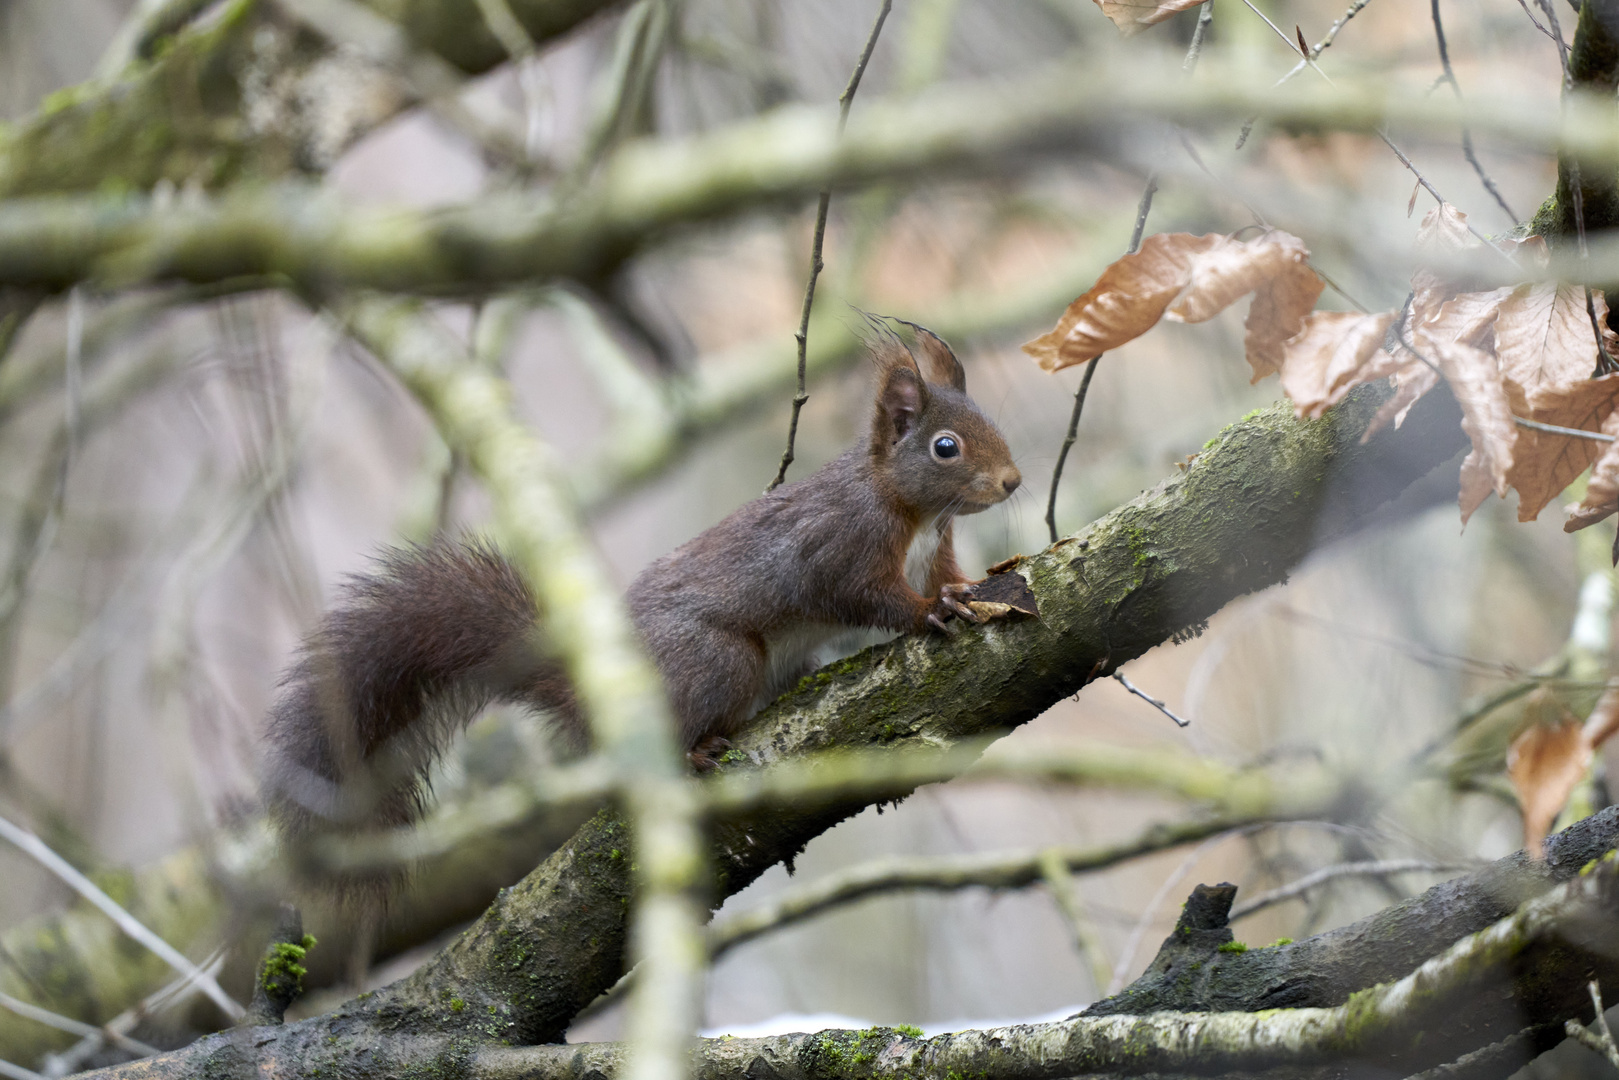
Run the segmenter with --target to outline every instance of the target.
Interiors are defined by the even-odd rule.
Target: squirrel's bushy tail
[[[419,817],[429,769],[447,740],[490,702],[504,701],[553,710],[566,738],[583,740],[572,689],[557,665],[544,659],[535,639],[536,605],[518,571],[489,546],[474,542],[444,543],[385,552],[376,570],[348,581],[341,601],[327,616],[283,681],[281,693],[269,716],[263,789],[270,813],[284,836],[294,840],[319,832],[347,833],[406,824]]]

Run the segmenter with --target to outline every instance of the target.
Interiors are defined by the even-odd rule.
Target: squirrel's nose
[[[1016,469],[1012,469],[1009,473],[1003,476],[1002,485],[1006,495],[1010,496],[1020,485],[1021,481],[1021,475]]]

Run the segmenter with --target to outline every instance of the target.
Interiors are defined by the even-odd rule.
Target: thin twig
[[[1230,832],[1232,828],[1250,824],[1226,818],[1152,826],[1128,841],[1094,848],[1057,848],[1039,852],[989,852],[944,856],[894,856],[856,864],[779,895],[756,907],[719,920],[709,930],[710,949],[714,958],[747,941],[863,898],[904,890],[958,891],[973,888],[1004,889],[1026,887],[1043,879],[1048,862],[1054,858],[1068,874],[1105,870],[1130,860]]]
[[[1520,6],[1537,30],[1550,39],[1555,43],[1557,40],[1548,28],[1537,20],[1527,4],[1526,0],[1518,0]]]
[[[110,1030],[67,1017],[0,992],[0,1009],[4,1009],[24,1018],[83,1038],[104,1037],[119,1047],[137,1055],[147,1056],[159,1053],[157,1049],[147,1044]]]
[[[1228,921],[1234,921],[1275,905],[1300,896],[1329,881],[1347,877],[1380,877],[1393,874],[1414,872],[1437,873],[1476,869],[1477,862],[1438,862],[1414,859],[1343,863],[1319,869],[1286,885],[1257,895],[1232,909]]]
[[[787,470],[794,460],[794,449],[801,410],[806,401],[807,336],[817,280],[824,267],[822,254],[832,188],[828,185],[820,193],[812,245],[810,269],[801,315],[800,327],[795,335],[797,346],[797,386],[792,406],[787,442],[776,474],[765,490],[769,492],[784,483]],[[861,54],[846,86],[839,98],[840,110],[837,130],[840,137],[846,125],[852,102],[870,59],[885,21],[892,7],[892,0],[883,0]]]
[[[42,1075],[0,1058],[0,1076],[6,1077],[10,1080],[46,1080]]]
[[[1595,310],[1593,292],[1587,284],[1584,289],[1587,313],[1599,353],[1599,358],[1592,377],[1597,378],[1619,371],[1619,362],[1609,353]]]
[[[218,983],[165,941],[148,929],[92,882],[53,851],[35,835],[0,816],[0,836],[39,863],[106,915],[127,935],[151,951],[178,972],[196,980],[201,988],[233,1021],[241,1017],[245,1010],[219,987]]]
[[[1517,426],[1542,432],[1580,438],[1600,442],[1610,443],[1615,441],[1615,435],[1548,424],[1519,417],[1513,416],[1514,422]]]
[[[1376,133],[1381,140],[1413,175],[1421,186],[1425,190],[1439,203],[1455,204],[1444,198],[1404,152],[1390,139],[1385,128],[1378,128]],[[1466,229],[1487,248],[1513,266],[1515,270],[1520,269],[1515,262],[1472,223],[1464,222]]]
[[[1127,691],[1151,704],[1180,727],[1185,728],[1190,726],[1190,721],[1180,717],[1170,710],[1164,702],[1151,696],[1130,682],[1122,672],[1114,672],[1112,677],[1122,685]]]
[[[1592,1028],[1587,1027],[1572,1018],[1565,1021],[1566,1034],[1591,1050],[1604,1056],[1615,1068],[1619,1068],[1619,1047],[1616,1043],[1607,1022],[1599,984],[1593,980],[1587,984],[1595,1012]]]
[[[1056,502],[1061,478],[1068,454],[1077,438],[1077,429],[1095,370],[1102,356],[1098,355],[1087,363],[1080,383],[1075,393],[1074,402],[1064,439],[1060,447],[1052,476],[1045,518],[1052,544],[1057,543],[1058,533],[1055,518]]]
[[[1511,208],[1476,156],[1469,129],[1464,125],[1461,130],[1461,144],[1465,156],[1474,169],[1484,187],[1492,196],[1515,226],[1520,219]],[[1443,79],[1449,83],[1459,100],[1462,96],[1462,91],[1450,60],[1439,6],[1440,0],[1431,0],[1431,13],[1439,56],[1443,69]]]
[[[1249,0],[1243,0],[1244,4],[1255,14],[1262,19],[1293,52],[1301,57],[1301,63],[1313,68],[1331,83],[1331,78],[1315,64],[1313,57],[1297,42],[1283,31]]]
[[[1078,426],[1096,367],[1102,357],[1098,355],[1089,361],[1076,392],[1069,422],[1052,475],[1045,518],[1051,543],[1058,540],[1055,512],[1058,490],[1068,454],[1076,440]],[[1139,250],[1157,186],[1157,173],[1149,174],[1141,196],[1127,254],[1133,254]],[[1196,66],[1212,17],[1212,0],[1206,0],[1200,7],[1198,17],[1183,65],[1183,71],[1190,74]],[[1196,160],[1196,151],[1187,143],[1187,148]]]
[[[1076,440],[1078,427],[1093,376],[1102,356],[1098,355],[1088,362],[1074,397],[1074,403],[1064,440],[1060,447],[1051,482],[1045,519],[1052,544],[1058,540],[1058,533],[1055,518],[1056,501],[1061,478],[1068,454]],[[1139,250],[1144,228],[1157,188],[1156,173],[1151,173],[1148,178],[1140,200],[1130,243],[1126,254],[1132,254]],[[1201,34],[1194,32],[1192,50],[1200,48]],[[1211,3],[1205,3],[1201,11],[1206,12],[1212,9]],[[1200,11],[1199,30],[1205,25]]]
[[[107,1042],[125,1038],[140,1022],[157,1010],[175,1007],[190,999],[201,987],[190,976],[182,976],[148,995],[60,1054],[46,1054],[43,1063],[43,1072],[47,1080],[55,1080],[81,1070],[84,1064],[101,1050]],[[226,950],[222,947],[198,967],[210,976],[216,976],[226,960]]]
[[[1213,11],[1212,2],[1205,2],[1200,7],[1198,16],[1186,56],[1183,61],[1183,71],[1189,74],[1193,71],[1200,57],[1202,46],[1206,38],[1208,27],[1212,24]]]

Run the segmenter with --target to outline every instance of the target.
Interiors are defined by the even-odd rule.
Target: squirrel
[[[748,718],[814,667],[816,649],[853,627],[901,631],[949,630],[948,618],[980,622],[952,548],[952,519],[1003,502],[1022,480],[999,431],[966,394],[964,369],[944,340],[909,322],[914,334],[915,350],[890,331],[872,345],[878,385],[868,438],[805,479],[774,488],[646,568],[628,589],[627,604],[634,626],[662,677],[681,741],[698,769],[711,767]],[[493,700],[549,710],[568,743],[583,749],[586,727],[564,671],[533,644],[538,607],[522,575],[493,548],[480,542],[441,542],[386,552],[374,572],[349,580],[342,601],[303,647],[268,718],[264,790],[273,818],[287,838],[408,824],[419,817],[429,768],[447,740]]]

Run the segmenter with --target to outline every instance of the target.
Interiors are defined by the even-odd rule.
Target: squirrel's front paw
[[[951,615],[972,623],[981,622],[981,617],[974,609],[972,602],[972,585],[965,583],[952,583],[941,586],[934,610],[928,616],[928,623],[938,629],[952,634],[955,630],[944,621]]]
[[[974,584],[955,583],[942,586],[935,610],[928,617],[928,622],[938,629],[952,633],[955,629],[944,621],[947,616],[953,615],[971,623],[980,623],[986,620],[1002,617],[1017,609],[1003,602],[974,599]]]

